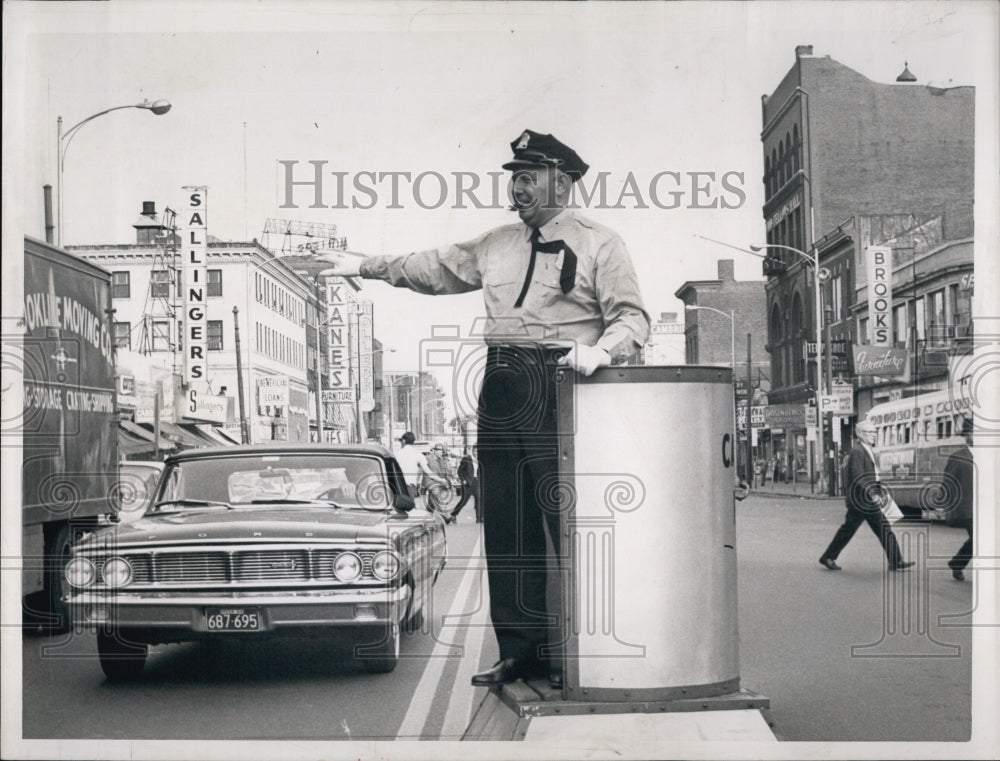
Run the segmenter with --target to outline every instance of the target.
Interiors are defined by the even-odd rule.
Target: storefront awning
[[[210,424],[197,424],[196,427],[202,433],[212,438],[219,445],[229,446],[242,443],[235,438],[224,429]]]
[[[119,453],[120,457],[129,457],[148,453],[153,451],[155,447],[154,443],[146,439],[135,436],[120,428],[118,432]]]
[[[138,451],[150,452],[155,449],[156,439],[155,435],[152,430],[126,420],[123,420],[119,422],[119,432],[127,435],[130,440],[125,443],[129,446],[135,447],[137,442],[145,442],[149,447]],[[176,448],[176,443],[163,437],[161,425],[161,434],[159,442],[159,449],[162,451],[170,451]],[[121,443],[123,437],[119,437]]]
[[[167,437],[181,447],[190,448],[198,448],[210,445],[210,442],[205,438],[190,432],[178,425],[173,423],[160,421],[160,434]],[[142,424],[145,426],[151,424]]]

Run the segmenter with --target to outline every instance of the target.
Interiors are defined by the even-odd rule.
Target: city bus
[[[951,491],[943,482],[944,467],[949,456],[964,443],[961,432],[963,418],[973,416],[971,398],[955,389],[943,389],[876,405],[868,413],[867,418],[877,429],[876,451],[880,477],[891,490],[896,501],[906,517],[923,517],[935,520],[944,519]]]

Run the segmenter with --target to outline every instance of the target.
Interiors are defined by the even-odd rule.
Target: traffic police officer
[[[643,305],[634,269],[622,239],[614,232],[568,208],[573,185],[589,168],[576,152],[551,135],[525,130],[511,144],[513,158],[502,167],[512,172],[511,198],[522,222],[495,228],[470,241],[399,257],[373,256],[360,262],[336,255],[324,255],[339,275],[378,279],[425,294],[450,294],[482,289],[485,301],[487,360],[479,400],[477,437],[480,456],[491,617],[501,658],[492,668],[473,677],[474,685],[491,685],[547,674],[556,687],[562,682],[558,659],[562,616],[546,612],[546,532],[560,557],[558,455],[555,403],[556,372],[567,367],[586,375],[638,352],[649,334],[649,317]]]

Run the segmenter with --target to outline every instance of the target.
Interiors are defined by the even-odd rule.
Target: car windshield
[[[147,508],[160,475],[160,469],[155,465],[147,465],[140,463],[122,463],[119,470],[119,477],[115,493],[117,500],[118,514],[120,519],[125,520],[140,517]]]
[[[263,504],[319,504],[344,508],[385,509],[392,503],[382,461],[378,457],[359,454],[266,454],[192,459],[168,465],[155,501],[155,510],[162,512],[170,511],[238,508]]]

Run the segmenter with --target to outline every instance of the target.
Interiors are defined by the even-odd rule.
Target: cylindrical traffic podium
[[[567,498],[562,502],[561,541],[564,672],[564,699],[609,702],[659,701],[724,695],[739,690],[738,635],[734,490],[735,472],[733,376],[731,370],[704,366],[626,366],[601,369],[588,378],[565,372],[559,382],[560,483]]]

